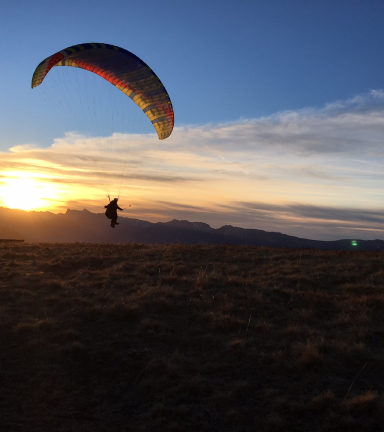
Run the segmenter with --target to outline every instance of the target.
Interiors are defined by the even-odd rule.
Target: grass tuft
[[[321,363],[322,357],[320,353],[319,352],[318,348],[311,343],[307,343],[303,348],[301,353],[299,356],[298,360],[298,364],[304,367],[308,368],[317,366]]]
[[[377,410],[379,401],[378,396],[376,391],[368,390],[362,394],[354,396],[353,398],[343,401],[341,407],[346,411],[353,415],[365,413],[371,413],[376,410]]]
[[[335,405],[336,400],[335,396],[331,390],[327,391],[322,393],[312,398],[308,405],[310,409],[316,410],[319,411],[323,411]]]

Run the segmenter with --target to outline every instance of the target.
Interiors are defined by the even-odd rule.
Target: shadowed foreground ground
[[[2,431],[275,431],[380,431],[384,422],[384,255],[380,252],[325,251],[224,246],[59,244],[0,244],[0,341],[0,398]]]

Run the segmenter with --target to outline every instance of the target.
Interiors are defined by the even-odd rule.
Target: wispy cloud
[[[317,238],[366,232],[365,237],[381,233],[383,201],[384,161],[384,91],[374,91],[345,101],[337,101],[320,109],[308,108],[297,111],[281,112],[269,117],[213,125],[176,127],[170,138],[159,142],[154,135],[132,136],[114,133],[111,137],[95,138],[71,132],[56,140],[47,149],[23,144],[0,153],[0,168],[3,180],[20,172],[28,172],[40,183],[48,182],[56,187],[57,203],[53,208],[60,212],[66,205],[76,208],[98,209],[108,191],[134,204],[130,214],[139,218],[154,220],[181,218],[199,219],[215,226],[228,223],[295,234],[306,232],[309,237]]]

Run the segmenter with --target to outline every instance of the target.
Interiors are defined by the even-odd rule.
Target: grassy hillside
[[[325,251],[224,246],[60,244],[27,244],[0,244],[0,296],[1,302],[0,391],[2,431],[264,431],[381,431],[384,421],[384,255],[380,252]]]

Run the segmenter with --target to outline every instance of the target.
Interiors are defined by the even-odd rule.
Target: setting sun
[[[3,203],[6,207],[24,210],[33,210],[45,207],[47,207],[45,200],[54,196],[53,191],[45,185],[35,182],[32,178],[23,177],[18,178],[8,178],[4,180],[4,184],[1,188],[0,196]]]

